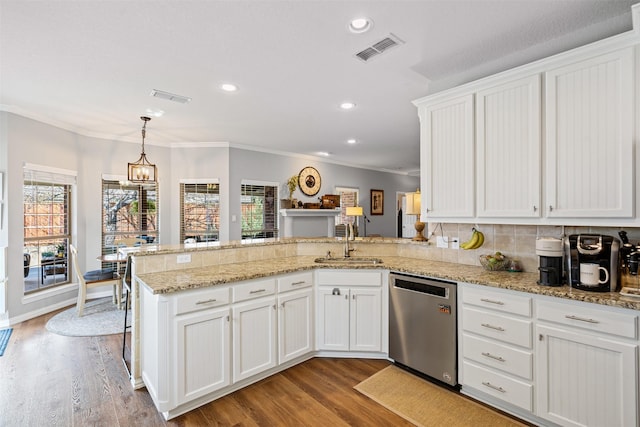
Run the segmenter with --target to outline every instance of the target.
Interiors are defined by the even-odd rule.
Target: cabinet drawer
[[[520,377],[529,380],[533,380],[533,357],[532,352],[520,350],[467,334],[463,334],[463,356],[466,358]]]
[[[269,279],[258,280],[237,284],[232,287],[232,302],[237,302],[257,298],[262,296],[274,294],[276,289],[276,282],[275,278],[267,278]]]
[[[303,272],[305,273],[294,274],[283,277],[277,278],[277,288],[279,293],[302,288],[309,287],[313,285],[313,272]]]
[[[469,386],[502,400],[532,412],[533,406],[533,385],[520,381],[492,371],[466,361],[463,364],[463,386]]]
[[[176,315],[197,311],[228,304],[230,303],[229,289],[228,285],[224,287],[193,291],[176,297]]]
[[[327,285],[331,286],[336,285],[359,286],[381,286],[382,282],[382,273],[378,271],[318,271],[318,285]]]
[[[467,307],[463,308],[463,329],[487,337],[528,348],[532,348],[532,321],[518,319],[498,314],[491,313]]]
[[[524,295],[493,291],[488,288],[478,289],[465,286],[462,295],[462,299],[463,303],[482,307],[502,312],[515,314],[530,317],[532,316],[532,298]]]
[[[629,314],[600,309],[592,304],[584,303],[579,305],[571,302],[563,303],[559,303],[548,301],[538,301],[536,310],[538,319],[593,331],[634,339],[637,337],[637,316],[630,312]]]

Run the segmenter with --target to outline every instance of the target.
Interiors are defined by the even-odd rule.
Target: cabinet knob
[[[534,204],[533,209],[533,211],[536,212],[537,210],[537,208]]]
[[[549,210],[550,212],[553,211],[553,206],[551,205],[549,205]]]
[[[349,300],[348,299],[348,295],[346,294],[345,294],[345,299]]]

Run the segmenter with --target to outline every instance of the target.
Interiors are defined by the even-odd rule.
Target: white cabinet
[[[464,391],[472,395],[478,390],[482,397],[488,396],[495,401],[507,403],[507,410],[509,405],[531,412],[534,407],[533,362],[533,343],[532,298],[528,295],[510,291],[494,290],[485,287],[459,283],[458,288],[460,317],[459,322],[460,352],[459,356],[460,378]]]
[[[230,384],[230,336],[229,307],[218,309],[210,309],[180,316],[174,320],[175,324],[177,357],[176,362],[177,382],[175,391],[177,404],[184,403],[222,388]]]
[[[250,377],[271,368],[277,366],[277,317],[275,292],[276,288],[276,283],[275,279],[270,278],[243,283],[233,286],[232,324],[233,338],[233,381],[236,382]]]
[[[633,153],[634,107],[633,48],[628,48],[551,70],[545,73],[546,91],[545,113],[546,129],[546,215],[550,217],[632,217],[634,204],[633,181],[634,160]]]
[[[613,311],[590,304],[575,305],[570,302],[540,301],[538,305],[538,323],[536,327],[537,343],[536,357],[537,363],[537,390],[538,416],[564,426],[638,426],[638,366],[637,317],[633,311]]]
[[[476,95],[476,133],[477,167],[476,179],[477,191],[477,217],[540,217],[541,177],[541,93],[540,76],[536,74],[528,77],[479,91]]]
[[[291,275],[278,279],[278,288],[280,293],[278,297],[278,360],[280,364],[305,355],[314,350],[314,335],[313,284],[312,272],[307,273]]]
[[[317,346],[319,350],[377,352],[382,351],[382,326],[383,322],[382,301],[382,278],[380,272],[342,271],[318,271],[318,277],[319,287],[317,293]]]
[[[429,218],[469,218],[474,216],[474,133],[473,110],[473,95],[465,95],[434,105],[426,105],[419,108],[421,131],[421,190],[423,197],[422,206]]]

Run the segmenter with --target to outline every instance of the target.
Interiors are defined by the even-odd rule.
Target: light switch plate
[[[448,237],[444,236],[437,236],[437,240],[436,240],[438,249],[439,248],[448,248]]]
[[[177,259],[176,262],[179,263],[187,263],[191,262],[191,255],[189,254],[180,254],[182,255],[177,255]]]
[[[453,237],[452,239],[451,237],[451,248],[454,249],[459,249],[459,239],[457,237]]]

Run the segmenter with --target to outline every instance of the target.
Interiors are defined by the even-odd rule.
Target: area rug
[[[0,356],[3,356],[4,353],[9,341],[9,339],[12,333],[13,329],[14,328],[7,328],[9,329],[0,330]]]
[[[494,427],[519,426],[527,425],[518,422],[454,392],[429,382],[392,365],[385,368],[354,387],[358,391],[410,422],[418,426],[490,426]]]
[[[119,310],[110,297],[90,301],[85,304],[84,313],[83,317],[78,317],[76,307],[76,305],[52,317],[46,324],[46,329],[59,335],[72,336],[94,336],[116,334],[123,333],[125,310]],[[128,319],[131,319],[129,311]]]

